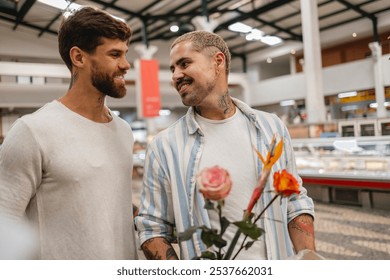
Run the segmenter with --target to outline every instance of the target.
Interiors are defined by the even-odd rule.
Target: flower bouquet
[[[275,195],[259,214],[252,213],[253,208],[261,196],[268,178],[271,172],[272,167],[282,154],[283,148],[283,139],[276,143],[276,136],[274,135],[266,157],[264,158],[259,151],[255,150],[259,158],[264,166],[250,200],[241,220],[232,222],[223,216],[224,199],[228,196],[232,186],[232,181],[228,171],[218,166],[214,166],[203,170],[197,175],[197,183],[200,191],[203,195],[205,199],[205,209],[215,211],[217,211],[220,225],[219,229],[208,228],[207,226],[192,227],[183,232],[178,235],[179,239],[184,240],[189,240],[196,230],[201,230],[201,238],[208,249],[195,259],[215,259],[234,260],[243,249],[248,250],[259,238],[265,231],[256,224],[273,202],[280,196],[289,196],[294,193],[299,194],[299,185],[296,179],[285,170],[273,173],[275,191]],[[227,249],[228,242],[224,238],[224,234],[227,228],[233,224],[236,228],[236,232]],[[245,235],[236,253],[234,250],[241,235]]]

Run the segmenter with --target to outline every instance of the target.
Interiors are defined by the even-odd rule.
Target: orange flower
[[[246,213],[246,217],[250,217],[249,216],[254,206],[260,197],[263,191],[266,182],[269,176],[272,167],[275,163],[280,157],[282,153],[283,149],[283,138],[276,145],[276,135],[273,135],[270,146],[266,158],[264,158],[256,148],[255,151],[261,161],[264,165],[263,170],[259,178],[257,185],[254,190],[251,197],[250,201],[247,207]]]
[[[255,149],[256,152],[258,156],[264,165],[264,170],[270,170],[274,164],[280,157],[282,153],[283,149],[283,139],[280,140],[278,144],[275,144],[276,139],[276,135],[273,135],[273,137],[271,141],[270,147],[268,151],[267,156],[265,160],[259,151]]]
[[[207,199],[218,201],[224,199],[229,193],[232,187],[232,181],[228,172],[228,171],[218,166],[212,166],[214,167],[204,169],[198,174],[197,179],[199,190],[204,196]]]
[[[280,172],[275,172],[274,175],[274,186],[277,192],[278,193],[283,196],[289,196],[293,194],[294,193],[298,194],[300,193],[299,189],[299,185],[298,182],[294,176],[289,173],[288,173],[285,169]]]

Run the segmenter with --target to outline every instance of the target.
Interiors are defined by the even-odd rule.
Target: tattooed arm
[[[152,238],[144,242],[141,247],[143,251],[146,258],[146,259],[151,260],[178,260],[178,257],[173,247],[172,246],[165,238],[161,237],[155,237],[157,238]]]
[[[296,252],[298,252],[304,249],[309,249],[315,251],[314,227],[313,222],[313,217],[308,214],[302,214],[293,219],[288,225],[289,234],[293,244]]]

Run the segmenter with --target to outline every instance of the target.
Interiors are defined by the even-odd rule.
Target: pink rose
[[[199,189],[199,191],[203,194],[206,199],[215,200],[215,201],[222,200],[228,195],[232,187],[232,182],[228,171],[218,166],[214,166],[212,167],[203,169],[197,176],[197,182]]]

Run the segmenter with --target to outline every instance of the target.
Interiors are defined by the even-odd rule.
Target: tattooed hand
[[[172,246],[165,238],[161,237],[155,237],[157,238],[152,238],[144,242],[141,247],[143,251],[146,258],[146,259],[151,260],[178,260],[178,257],[173,247]]]

